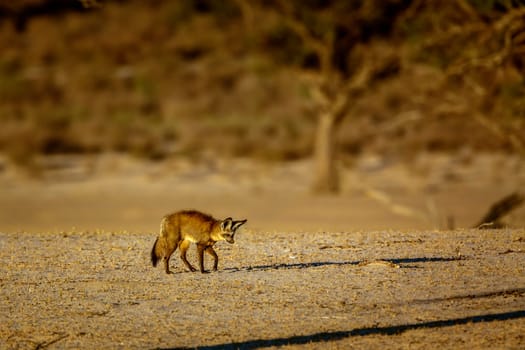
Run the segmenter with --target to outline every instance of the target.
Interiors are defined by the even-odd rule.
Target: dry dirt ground
[[[151,234],[71,232],[67,233],[27,234],[6,233],[0,234],[0,301],[0,349],[39,349],[162,348],[247,349],[275,347],[296,348],[411,348],[466,348],[517,349],[525,347],[525,229],[506,230],[394,231],[319,233],[263,233],[246,230],[239,233],[235,244],[219,243],[217,249],[221,259],[218,272],[207,274],[187,272],[177,256],[171,263],[175,273],[167,276],[161,268],[154,269],[149,263],[149,251],[154,238]]]
[[[62,157],[47,159],[39,179],[26,179],[0,160],[0,349],[191,348],[219,349],[287,348],[460,348],[525,349],[525,218],[523,207],[504,220],[514,227],[500,230],[461,229],[472,226],[492,202],[515,190],[522,190],[525,178],[522,160],[491,155],[469,158],[449,156],[414,159],[409,168],[374,157],[362,158],[343,172],[343,193],[337,197],[318,197],[307,193],[312,174],[309,162],[297,162],[278,167],[244,161],[214,161],[196,164],[183,161],[147,164],[109,155],[91,160]],[[173,276],[151,266],[149,255],[162,215],[181,208],[196,208],[220,217],[248,218],[248,222],[236,236],[236,244],[218,243],[219,272],[206,274],[186,272],[176,252],[171,262]],[[459,229],[445,230],[451,222]],[[189,259],[196,264],[193,247]]]

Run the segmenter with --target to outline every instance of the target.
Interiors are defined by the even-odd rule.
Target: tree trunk
[[[315,175],[313,186],[313,191],[317,193],[337,193],[340,189],[339,178],[336,163],[336,123],[337,119],[331,112],[321,112],[318,119],[316,134],[314,153],[314,167]]]

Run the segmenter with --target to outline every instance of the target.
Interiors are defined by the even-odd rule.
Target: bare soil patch
[[[167,275],[149,264],[149,252],[155,236],[150,234],[72,232],[60,234],[0,234],[1,279],[0,347],[5,349],[78,348],[235,348],[248,349],[274,347],[335,348],[424,348],[439,346],[443,348],[521,348],[525,342],[525,230],[392,231],[311,233],[269,233],[246,230],[240,232],[236,245],[219,244],[217,250],[220,257],[219,272],[208,274],[187,272],[177,255],[172,262],[174,275]],[[189,258],[195,260],[193,248]]]

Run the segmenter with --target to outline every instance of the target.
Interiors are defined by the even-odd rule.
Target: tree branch
[[[373,70],[370,64],[364,64],[357,74],[347,81],[343,88],[339,91],[331,108],[332,113],[334,116],[336,125],[337,124],[342,121],[349,108],[351,102],[356,95],[364,91],[368,84],[372,80]]]
[[[325,76],[331,75],[332,67],[331,61],[333,53],[333,47],[334,33],[328,33],[325,38],[321,39],[314,35],[308,26],[296,16],[295,11],[289,1],[285,0],[278,0],[279,6],[284,14],[282,17],[289,28],[302,40],[305,45],[315,52],[320,62],[321,70]]]
[[[473,227],[480,228],[498,228],[503,226],[500,220],[501,218],[520,206],[522,205],[525,200],[525,196],[518,192],[514,192],[506,196],[492,205],[487,213],[483,217],[478,224]]]
[[[254,15],[252,5],[251,5],[249,0],[234,0],[241,12],[244,24],[245,29],[251,34],[253,31],[253,25],[255,16]]]
[[[372,54],[373,57],[365,57],[364,61],[361,65],[361,69],[352,76],[352,78],[348,79],[342,88],[338,92],[331,107],[331,111],[335,118],[336,124],[340,122],[344,117],[349,109],[351,104],[357,96],[365,92],[371,85],[380,80],[384,79],[398,71],[399,67],[399,57],[395,54],[389,54],[383,57]]]
[[[476,22],[481,22],[481,19],[479,15],[476,10],[472,7],[468,1],[464,0],[456,0],[456,3],[460,9]]]
[[[500,31],[505,27],[506,27],[512,22],[520,17],[525,16],[525,6],[520,6],[522,7],[517,7],[510,10],[498,20],[494,23],[493,27],[495,31]]]
[[[517,152],[522,153],[520,154],[525,154],[525,146],[521,140],[514,134],[504,131],[501,125],[492,121],[486,117],[480,114],[475,114],[474,118],[478,123],[487,129],[495,135],[499,137],[504,140],[508,140]]]
[[[525,7],[517,7],[511,9],[505,14],[497,20],[490,24],[486,25],[477,22],[465,28],[467,33],[481,32],[483,34],[481,39],[482,43],[499,36],[503,38],[503,42],[498,51],[490,53],[484,57],[478,56],[474,57],[462,62],[457,63],[451,66],[447,73],[449,75],[459,75],[472,68],[491,68],[502,64],[507,58],[513,54],[515,45],[523,39],[522,34],[525,30],[524,21],[525,11]],[[448,34],[459,35],[464,35],[464,32],[459,32],[455,26]]]

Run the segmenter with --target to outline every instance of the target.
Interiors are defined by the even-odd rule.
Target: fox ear
[[[247,221],[245,218],[244,220],[234,221],[233,220],[232,231],[236,231],[240,226],[247,222]]]
[[[227,231],[231,226],[233,221],[231,217],[229,217],[225,219],[221,222],[221,227],[223,231]]]

